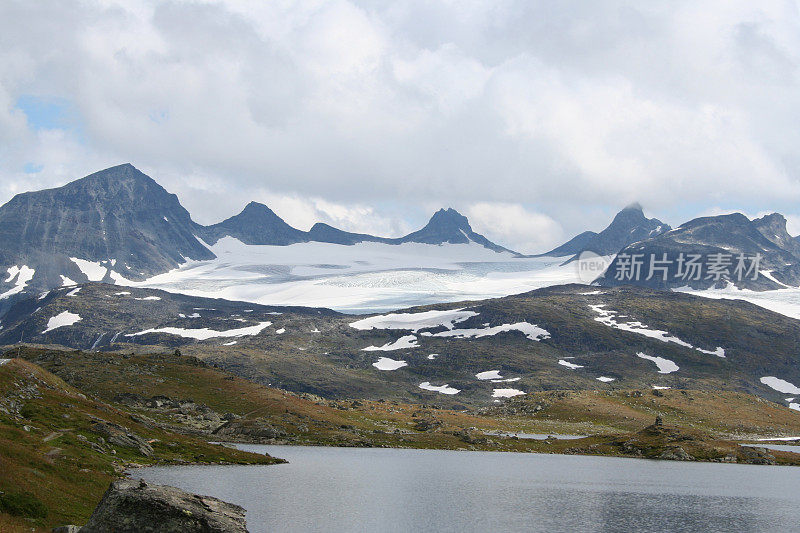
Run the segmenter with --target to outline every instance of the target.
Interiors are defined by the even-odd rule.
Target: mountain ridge
[[[750,221],[742,212],[721,215],[701,217],[691,220],[672,230],[648,239],[625,246],[596,283],[605,286],[615,286],[626,284],[666,289],[688,286],[693,289],[724,288],[729,282],[740,288],[759,290],[777,289],[787,285],[800,286],[800,257],[782,246],[794,243],[786,230],[786,219],[778,213]],[[699,256],[700,266],[692,271],[681,267],[680,258],[687,259],[689,255]],[[635,255],[641,256],[640,275],[630,276],[629,259]],[[648,276],[657,259],[667,269],[658,271],[658,276]],[[727,264],[712,267],[711,262],[724,260]],[[739,258],[743,261],[742,270],[737,272]],[[728,273],[723,276],[718,274],[722,269]]]
[[[540,255],[555,257],[576,256],[585,251],[590,251],[602,256],[615,254],[629,244],[664,233],[672,229],[669,225],[655,218],[649,219],[645,216],[642,207],[638,202],[628,205],[616,214],[608,226],[600,232],[586,231],[577,235],[565,243]]]
[[[0,208],[0,272],[6,272],[8,277],[0,277],[0,315],[4,312],[20,293],[34,293],[62,286],[92,281],[142,280],[174,269],[190,260],[208,260],[216,257],[210,248],[224,237],[232,237],[245,244],[283,246],[307,242],[323,242],[347,245],[368,242],[396,245],[411,242],[435,245],[449,243],[476,243],[496,252],[514,252],[496,244],[472,230],[466,217],[452,209],[438,211],[422,229],[399,238],[386,238],[344,231],[323,223],[316,223],[308,232],[292,227],[266,205],[252,201],[241,212],[218,223],[206,226],[195,222],[175,194],[170,193],[154,180],[128,162],[101,170],[58,187],[17,194]]]

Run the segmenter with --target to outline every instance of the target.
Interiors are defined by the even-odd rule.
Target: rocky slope
[[[29,531],[33,528],[85,522],[111,481],[119,476],[130,465],[206,463],[274,464],[277,460],[268,456],[251,454],[210,444],[185,432],[177,433],[136,414],[122,405],[104,401],[67,383],[39,366],[14,357],[0,366],[0,531]]]
[[[777,214],[752,221],[740,213],[700,218],[688,222],[669,232],[630,245],[622,249],[598,282],[601,286],[636,285],[664,289],[688,286],[695,289],[727,286],[730,282],[738,287],[759,290],[777,289],[789,285],[800,286],[800,256],[796,255],[795,241],[786,233],[786,220]],[[696,256],[697,270],[689,266],[689,256]]]
[[[800,343],[799,322],[741,301],[703,299],[687,295],[636,288],[595,289],[578,285],[547,288],[521,295],[491,300],[429,306],[370,317],[347,315],[321,309],[287,308],[194,298],[144,289],[120,292],[118,287],[92,283],[79,289],[59,289],[42,298],[20,302],[4,317],[0,343],[13,344],[21,337],[31,342],[99,350],[150,350],[155,346],[180,349],[261,383],[277,385],[285,389],[331,397],[389,398],[413,402],[437,401],[445,405],[487,405],[510,396],[544,390],[672,387],[738,391],[756,394],[788,406],[797,402],[787,400],[800,382],[797,347]]]
[[[9,277],[2,279],[5,297],[25,289],[32,291],[64,285],[67,278],[73,282],[112,280],[116,272],[130,279],[139,279],[173,268],[189,259],[210,259],[214,255],[194,237],[195,225],[175,195],[170,194],[153,180],[130,165],[125,164],[98,172],[59,188],[19,194],[0,208],[0,271],[7,272]]]

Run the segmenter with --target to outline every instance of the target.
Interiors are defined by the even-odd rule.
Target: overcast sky
[[[642,202],[647,214],[677,225],[696,215],[740,210],[751,216],[776,210],[788,215],[792,232],[800,234],[800,15],[797,2],[709,1],[642,2],[602,1],[347,1],[93,2],[0,0],[0,203],[21,191],[59,185],[111,165],[129,161],[178,195],[197,221],[209,224],[236,213],[250,200],[261,200],[294,225],[306,230],[318,219],[347,229],[393,236],[421,226],[435,209],[449,205],[469,216],[474,228],[497,242],[525,252],[542,251],[584,229],[601,230],[615,212],[632,201]]]

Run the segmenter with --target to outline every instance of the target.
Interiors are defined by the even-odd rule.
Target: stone
[[[173,487],[149,484],[142,480],[122,479],[113,482],[85,526],[80,529],[80,533],[105,533],[110,531],[121,533],[246,533],[245,509],[212,497],[192,494]]]
[[[66,525],[58,527],[52,529],[52,533],[80,533],[81,529],[79,526],[73,525]]]
[[[148,442],[134,433],[130,432],[125,428],[109,422],[96,422],[89,428],[94,432],[101,435],[106,438],[107,442],[112,445],[136,449],[140,454],[148,457],[153,454],[153,448]]]

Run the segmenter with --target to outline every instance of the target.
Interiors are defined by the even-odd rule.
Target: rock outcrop
[[[103,421],[98,421],[91,426],[92,431],[104,437],[108,443],[113,445],[135,449],[142,455],[148,457],[153,454],[153,449],[149,442],[139,436],[116,424]]]
[[[245,509],[212,497],[191,494],[173,487],[149,484],[141,480],[124,479],[113,482],[85,526],[79,529],[80,533],[149,533],[246,533]]]

